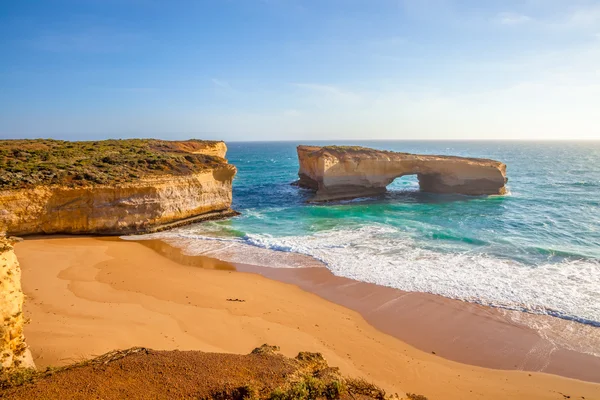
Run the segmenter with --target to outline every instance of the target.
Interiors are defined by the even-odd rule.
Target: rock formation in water
[[[12,370],[16,368],[33,368],[34,364],[30,353],[25,341],[23,330],[25,322],[23,311],[24,294],[21,289],[21,272],[19,264],[13,250],[12,242],[4,237],[0,237],[0,367],[0,373]]]
[[[232,199],[232,181],[237,169],[225,159],[226,147],[223,142],[196,141],[171,141],[135,139],[91,142],[67,142],[51,140],[14,140],[0,141],[0,231],[13,235],[22,235],[42,233],[95,234],[118,234],[150,232],[188,223],[237,215],[230,207]]]
[[[406,175],[417,175],[421,190],[426,192],[441,193],[452,193],[468,195],[500,195],[506,193],[506,165],[498,161],[486,159],[431,155],[421,155],[378,150],[354,146],[329,146],[325,147],[305,146],[298,146],[299,170],[299,186],[316,190],[314,201],[325,201],[356,198],[380,194],[386,191],[386,187],[397,178]]]

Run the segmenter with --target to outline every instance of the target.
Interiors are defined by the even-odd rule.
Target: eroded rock
[[[12,241],[0,236],[0,355],[1,372],[11,371],[17,368],[35,368],[33,360],[26,344],[23,331],[25,322],[23,310],[24,295],[21,288],[21,269],[13,250]]]
[[[150,232],[188,223],[237,215],[230,209],[232,198],[232,181],[237,169],[225,159],[226,147],[223,142],[210,142],[190,141],[174,142],[146,140],[96,142],[97,146],[90,146],[85,142],[59,142],[19,141],[23,143],[2,142],[7,157],[4,186],[0,185],[0,231],[12,235],[22,235],[42,233],[93,234],[120,234]],[[16,171],[25,170],[33,183],[15,181]],[[13,155],[16,144],[28,150]],[[63,150],[66,154],[64,163],[55,155]]]
[[[498,161],[487,159],[431,155],[423,155],[376,150],[357,146],[329,146],[325,147],[305,146],[298,146],[297,150],[300,165],[298,185],[316,191],[315,201],[325,201],[356,198],[380,194],[385,192],[387,186],[397,178],[406,175],[418,175],[421,191],[437,193],[452,193],[468,195],[501,195],[506,193],[506,165]]]

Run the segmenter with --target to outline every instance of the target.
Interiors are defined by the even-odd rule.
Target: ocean
[[[230,261],[279,268],[300,268],[306,258],[293,257],[300,254],[319,260],[336,275],[409,291],[424,292],[501,308],[550,315],[600,328],[600,142],[390,141],[345,141],[341,142],[278,142],[228,143],[228,159],[239,169],[233,187],[233,207],[242,214],[232,219],[193,225],[153,235],[185,249],[186,253],[206,255]],[[420,193],[416,176],[399,177],[388,187],[389,193],[378,197],[324,204],[307,203],[311,192],[289,185],[297,179],[298,165],[296,150],[298,144],[342,144],[405,152],[491,158],[507,164],[509,194],[505,196],[475,197]]]

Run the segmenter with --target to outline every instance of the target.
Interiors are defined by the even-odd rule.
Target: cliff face
[[[48,184],[43,182],[14,189],[0,190],[0,230],[13,235],[22,235],[40,233],[76,233],[119,234],[145,232],[150,232],[182,224],[236,215],[230,208],[232,197],[232,181],[237,169],[225,161],[226,145],[221,142],[167,142],[159,141],[152,145],[152,153],[127,161],[136,167],[134,179],[128,177],[134,173],[125,169],[121,175],[114,175],[115,182],[72,184],[70,180],[70,170],[62,174],[60,183],[55,184],[56,177]],[[145,171],[137,166],[155,155],[161,168]],[[101,169],[102,163],[97,171],[88,167],[87,173],[93,178],[106,180],[105,176],[111,168]]]
[[[22,308],[24,299],[20,281],[21,277],[21,272],[19,264],[13,250],[11,242],[4,237],[0,237],[0,351],[0,362],[1,368],[0,372],[17,368],[30,368],[34,367],[33,361],[30,352],[26,345],[23,330],[25,321]]]
[[[354,198],[384,193],[387,187],[394,179],[406,175],[418,175],[421,191],[437,193],[453,193],[469,195],[494,195],[506,193],[506,165],[500,162],[487,159],[467,158],[448,156],[424,155],[383,151],[360,147],[346,147],[336,146],[326,147],[301,146],[297,148],[300,167],[298,185],[316,190],[315,201],[324,201]]]

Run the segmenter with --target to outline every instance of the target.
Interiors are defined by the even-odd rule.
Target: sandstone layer
[[[16,368],[34,368],[33,360],[26,344],[23,330],[25,322],[23,310],[24,295],[21,288],[21,269],[13,250],[12,243],[4,237],[0,237],[0,367],[0,372],[9,371]]]
[[[397,178],[407,175],[417,175],[421,191],[436,193],[451,193],[469,195],[500,195],[506,193],[506,165],[498,161],[487,159],[432,155],[422,155],[378,150],[354,146],[329,146],[325,147],[307,146],[298,146],[299,170],[299,186],[315,190],[316,194],[314,201],[327,201],[377,195],[385,192],[387,186]]]
[[[4,191],[0,185],[0,231],[13,235],[21,235],[45,233],[88,234],[120,234],[150,232],[192,222],[236,215],[230,208],[232,199],[232,181],[237,169],[225,159],[226,147],[223,142],[200,142],[196,141],[172,142],[150,140],[143,142],[144,147],[127,156],[130,149],[127,141],[117,143],[117,147],[95,146],[106,149],[107,155],[90,155],[84,160],[89,164],[83,169],[58,169],[56,162],[47,168],[43,161],[30,162],[23,179],[27,183],[16,188],[15,172],[6,176]],[[24,164],[36,155],[17,157],[10,161]],[[70,163],[76,167],[85,163],[78,159]],[[52,148],[52,156],[61,149]],[[18,164],[10,171],[19,171]],[[51,167],[53,176],[46,173]]]

